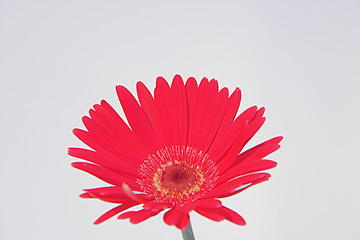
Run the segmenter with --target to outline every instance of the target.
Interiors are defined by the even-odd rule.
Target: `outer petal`
[[[224,158],[231,148],[235,142],[237,142],[241,134],[244,133],[249,121],[248,119],[253,117],[256,113],[257,107],[253,106],[254,107],[249,108],[239,115],[231,125],[232,126],[224,126],[222,131],[218,135],[214,143],[209,152],[209,156],[211,157],[213,161],[218,162],[224,162]],[[232,152],[234,152],[234,148],[233,150]]]
[[[186,145],[187,140],[188,122],[188,105],[186,95],[185,87],[182,79],[180,75],[176,75],[173,80],[171,88],[171,92],[169,100],[171,105],[169,113],[170,113],[169,117],[171,129],[173,136],[174,144],[182,146],[182,145]]]
[[[172,146],[174,143],[174,138],[171,130],[172,130],[169,119],[169,110],[172,106],[169,106],[170,90],[171,92],[170,87],[165,79],[159,76],[156,80],[156,87],[154,91],[154,102],[158,116],[159,126],[160,132],[163,138],[163,145],[166,146]]]
[[[90,133],[86,131],[81,129],[76,129],[76,127],[73,131],[74,135],[85,144],[95,150],[103,150],[103,146],[98,142],[97,141]]]
[[[118,130],[115,135],[121,136],[131,142],[131,144],[137,147],[138,147],[140,152],[145,154],[146,155],[149,153],[143,144],[139,142],[134,133],[124,121],[110,105],[104,100],[101,101],[101,106],[106,112],[107,116],[112,120],[115,126]]]
[[[189,106],[193,106],[195,103],[197,95],[198,88],[197,83],[195,79],[196,78],[190,77],[186,82],[185,86],[187,98],[188,104]]]
[[[152,217],[158,214],[158,213],[163,210],[156,211],[158,212],[143,210],[141,210],[135,214],[130,218],[130,222],[134,224],[136,224],[144,221],[151,217]]]
[[[213,80],[209,82],[206,78],[203,78],[198,88],[194,93],[189,93],[187,88],[187,94],[191,94],[193,95],[189,104],[189,133],[188,144],[190,147],[194,147],[200,150],[204,151],[207,149],[203,149],[204,143],[206,140],[207,134],[203,127],[205,122],[208,121],[207,115],[210,108],[210,103],[212,103],[216,96],[218,92],[218,86],[217,81]]]
[[[151,217],[155,216],[156,215],[163,210],[154,211],[150,211],[142,209],[143,210],[136,211],[132,211],[126,212],[120,215],[119,215],[118,219],[124,219],[129,218],[131,223],[136,224],[144,221]]]
[[[189,223],[190,219],[189,214],[187,213],[183,213],[180,217],[175,225],[178,229],[182,230],[182,231],[186,229]]]
[[[126,116],[131,127],[135,134],[146,147],[152,152],[156,152],[161,147],[159,141],[154,133],[153,129],[145,113],[131,93],[123,86],[117,86],[116,88],[119,99],[124,110]]]
[[[277,163],[273,161],[269,160],[257,160],[259,161],[254,161],[241,164],[240,164],[235,167],[230,168],[226,173],[224,173],[219,177],[218,182],[221,183],[223,182],[242,175],[250,173],[257,172],[273,168],[277,165]]]
[[[221,221],[225,219],[226,219],[236,224],[240,225],[244,225],[246,224],[245,221],[240,215],[233,211],[223,206],[219,208],[199,208],[195,209],[196,212],[205,217],[215,221]]]
[[[241,132],[236,140],[224,157],[221,160],[218,165],[218,171],[221,173],[227,169],[233,162],[236,157],[250,138],[258,131],[265,121],[265,118],[261,117],[256,119],[255,119],[248,124],[245,128],[241,128],[242,132]]]
[[[247,187],[256,182],[261,181],[267,180],[270,176],[270,174],[266,173],[253,173],[255,174],[251,174],[243,176],[237,178],[224,183],[217,186],[212,190],[203,196],[204,199],[209,198],[219,197],[226,194],[227,195],[237,192],[238,190],[242,190],[245,187]]]
[[[181,208],[177,207],[173,207],[165,213],[163,218],[165,223],[169,225],[175,225],[180,217],[181,217],[182,213]]]
[[[169,225],[174,225],[181,230],[185,230],[189,223],[189,214],[186,212],[182,211],[182,208],[180,207],[174,207],[172,208],[164,214],[164,222]]]
[[[195,127],[194,125],[196,114],[196,110],[195,108],[198,96],[198,87],[195,78],[191,77],[187,80],[187,81],[185,85],[186,92],[188,104],[188,120],[189,118],[188,125],[188,132],[187,145],[190,145],[194,140],[189,138],[191,137],[189,136],[193,136],[193,132],[195,131]]]
[[[97,198],[104,201],[115,203],[142,203],[146,200],[146,196],[143,194],[137,194],[135,200],[134,197],[130,197],[124,192],[123,187],[113,186],[115,187],[105,187],[90,189],[85,190],[88,195],[92,197]],[[87,195],[83,195],[81,196],[87,198]]]
[[[139,100],[141,106],[145,112],[154,130],[154,132],[157,136],[162,145],[163,146],[167,146],[167,140],[164,132],[165,130],[162,122],[163,120],[159,117],[159,113],[157,109],[156,108],[155,102],[150,92],[147,88],[142,82],[138,82],[136,86],[137,88],[137,92]]]
[[[182,78],[177,74],[172,81],[171,89],[170,87],[164,78],[160,77],[157,78],[156,86],[154,95],[155,97],[154,101],[158,117],[157,119],[161,135],[165,138],[162,140],[163,145],[168,147],[173,145],[177,145],[181,146],[186,145],[187,140],[188,126],[188,106],[186,93],[184,84]]]
[[[211,199],[211,198],[209,199],[204,199],[198,200],[193,203],[196,206],[194,207],[205,208],[218,208],[222,207],[222,205],[221,201],[216,199]]]
[[[103,106],[99,105],[94,105],[95,110],[91,116],[99,124],[100,124],[120,142],[122,146],[127,146],[123,151],[132,156],[133,160],[135,157],[142,160],[144,156],[146,157],[148,153],[139,142],[136,138],[133,132],[128,132],[128,127],[125,123],[123,126],[123,120],[119,123],[112,119],[108,112]],[[90,112],[91,114],[91,109]]]
[[[209,103],[210,107],[206,117],[206,121],[204,122],[203,129],[206,129],[204,137],[199,148],[205,150],[203,151],[208,152],[209,149],[215,138],[215,137],[219,130],[221,123],[223,120],[224,115],[226,108],[228,100],[228,90],[227,88],[223,88],[217,95],[216,97],[211,104]]]
[[[110,170],[119,174],[124,174],[131,177],[136,178],[137,176],[133,173],[137,174],[137,168],[125,161],[106,152],[100,150],[95,152],[90,150],[79,148],[69,148],[68,153],[70,156],[82,159],[102,166]]]
[[[221,174],[217,182],[222,182],[231,178],[242,175],[246,173],[250,173],[252,172],[264,170],[272,168],[276,166],[276,162],[268,160],[261,161],[264,157],[279,149],[280,145],[278,143],[281,141],[282,137],[276,137],[254,147],[244,152],[237,156],[235,160],[228,169],[228,170]]]
[[[134,179],[132,179],[128,178],[123,175],[120,175],[115,173],[100,166],[88,163],[82,162],[76,162],[72,163],[73,167],[84,171],[104,181],[113,185],[121,186],[124,182],[128,183],[132,188],[136,190],[140,190],[140,186],[138,185]]]
[[[225,219],[234,223],[238,225],[246,225],[246,223],[244,219],[237,213],[230,209],[223,206],[222,209]]]
[[[144,199],[142,195],[134,194],[131,189],[129,185],[125,183],[122,183],[122,188],[125,194],[130,198],[137,202],[144,202]]]
[[[226,109],[221,125],[219,129],[212,145],[209,150],[209,154],[213,159],[217,159],[220,157],[228,150],[235,140],[237,135],[236,135],[234,130],[233,121],[238,110],[240,104],[241,96],[241,91],[237,88],[233,93],[228,100]]]
[[[148,201],[144,203],[143,207],[145,210],[156,211],[165,209],[170,207],[171,206],[167,203],[160,203],[153,201]]]
[[[125,145],[104,129],[100,126],[92,119],[89,119],[91,118],[85,116],[82,119],[85,126],[88,130],[90,134],[94,137],[99,144],[102,145],[102,149],[104,149],[114,155],[122,159],[131,159],[133,160],[132,164],[138,165],[141,160],[142,160],[144,155],[140,154],[139,156],[139,152],[129,152]]]
[[[195,211],[201,215],[207,218],[217,222],[221,221],[225,219],[225,217],[222,212],[215,208],[196,208]]]
[[[248,188],[260,183],[268,180],[270,178],[266,177],[262,177],[264,178],[259,178],[259,179],[250,183],[244,184],[236,188],[235,191],[231,191],[226,193],[221,194],[216,197],[220,198],[224,198],[232,196],[237,194],[247,189]]]
[[[233,167],[240,163],[244,161],[248,161],[259,160],[277,150],[280,146],[279,144],[283,138],[283,137],[279,136],[281,137],[276,137],[266,141],[244,152],[237,156],[231,167]]]
[[[127,209],[137,205],[139,203],[125,203],[123,204],[118,206],[112,209],[105,213],[97,219],[94,223],[95,224],[99,224],[105,221],[119,213]]]

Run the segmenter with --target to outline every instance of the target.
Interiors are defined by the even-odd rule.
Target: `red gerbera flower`
[[[245,221],[240,215],[223,205],[219,199],[237,194],[254,185],[269,179],[270,173],[258,172],[277,166],[274,161],[263,159],[268,155],[278,149],[282,137],[273,138],[241,153],[245,145],[264,123],[264,108],[251,107],[235,118],[239,107],[241,94],[238,88],[229,97],[227,87],[219,91],[217,81],[204,78],[198,86],[194,78],[189,78],[185,84],[180,76],[176,74],[170,87],[164,78],[158,76],[153,96],[141,81],[137,83],[137,92],[140,104],[124,86],[117,86],[116,90],[129,125],[127,125],[111,106],[104,100],[89,111],[90,117],[85,116],[82,120],[87,130],[74,129],[74,133],[78,138],[92,149],[70,148],[69,155],[88,161],[71,163],[73,167],[83,170],[112,185],[110,186],[84,190],[81,198],[95,198],[118,205],[95,220],[96,225],[119,213],[118,219],[129,218],[131,223],[139,223],[165,210],[164,222],[183,230],[189,225],[189,212],[193,210],[203,216],[215,221],[228,220],[236,224],[244,225]],[[137,211],[124,211],[142,203],[142,209]]]

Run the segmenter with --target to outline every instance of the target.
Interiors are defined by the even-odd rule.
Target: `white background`
[[[243,92],[242,110],[253,105],[266,106],[267,122],[247,148],[279,134],[285,137],[281,149],[270,157],[278,162],[278,167],[270,171],[273,176],[270,180],[224,201],[227,205],[241,214],[248,223],[244,228],[228,222],[216,223],[192,213],[191,217],[197,239],[272,239],[276,240],[319,239],[360,239],[359,217],[360,211],[359,176],[360,93],[360,1],[355,1],[210,1],[90,1],[34,1],[0,0],[0,149],[0,239],[53,239],[181,239],[180,231],[163,223],[162,214],[138,225],[114,218],[98,226],[91,225],[94,220],[113,205],[98,201],[77,198],[82,189],[103,186],[102,182],[91,176],[70,167],[72,158],[67,155],[67,146],[83,146],[70,131],[75,127],[82,127],[81,118],[91,106],[104,98],[120,111],[120,106],[116,97],[115,86],[121,84],[134,92],[136,81],[141,80],[152,90],[156,79],[160,74],[170,81],[177,72],[185,78],[193,76],[199,80],[203,77],[216,78],[222,87],[228,87],[232,92],[237,85]]]

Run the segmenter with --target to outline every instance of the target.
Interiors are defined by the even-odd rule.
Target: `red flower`
[[[117,86],[116,91],[129,124],[129,127],[109,104],[104,100],[89,111],[90,117],[85,116],[82,120],[87,130],[74,129],[74,134],[93,150],[78,148],[69,148],[69,155],[88,161],[71,163],[73,167],[83,170],[112,185],[111,186],[84,190],[81,198],[95,198],[119,205],[99,217],[94,224],[100,223],[119,213],[118,219],[129,218],[132,223],[139,223],[165,210],[164,221],[170,225],[174,225],[183,231],[189,223],[189,212],[193,210],[214,221],[228,220],[236,224],[245,225],[244,219],[231,209],[224,207],[219,199],[237,194],[254,185],[269,179],[270,173],[259,172],[277,166],[274,161],[263,159],[268,155],[278,149],[282,137],[276,137],[240,153],[245,145],[264,123],[264,108],[251,107],[235,118],[240,102],[241,94],[238,88],[228,98],[228,89],[224,88],[219,91],[217,81],[204,78],[198,86],[195,78],[189,78],[185,84],[180,76],[176,74],[170,87],[164,78],[158,77],[153,97],[143,83],[137,82],[137,92],[140,104],[124,86]],[[124,211],[139,204],[143,205],[140,211]]]

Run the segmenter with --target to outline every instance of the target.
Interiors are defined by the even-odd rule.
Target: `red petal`
[[[95,117],[97,117],[97,122],[98,124],[102,123],[102,126],[107,128],[110,133],[120,142],[122,146],[127,146],[123,147],[123,151],[127,152],[128,156],[130,154],[133,162],[135,157],[141,161],[146,157],[147,157],[148,153],[144,147],[137,140],[133,132],[131,132],[126,124],[121,124],[112,119],[111,116],[106,109],[102,106],[98,105],[94,105],[95,112],[90,116],[96,121]],[[120,121],[123,123],[123,120]]]
[[[125,194],[130,198],[137,202],[143,202],[143,198],[142,200],[141,197],[133,193],[130,187],[126,183],[122,183],[122,188]]]
[[[212,78],[209,82],[210,89],[211,88],[212,88],[216,91],[214,92],[219,92],[219,88],[217,80],[213,79]],[[204,80],[208,81],[207,80],[206,78],[203,78],[202,81]],[[201,83],[200,84],[201,86]]]
[[[263,108],[262,106],[257,112],[253,120],[260,118],[262,118],[264,114],[265,110],[264,106]]]
[[[259,160],[272,153],[280,148],[280,145],[278,145],[284,137],[275,137],[260,144],[244,152],[237,156],[237,157],[231,166],[232,167],[233,167],[245,161],[248,162],[248,161],[252,161]]]
[[[255,153],[251,155],[245,159],[245,162],[256,161],[262,159],[268,155],[274,152],[280,148],[280,145],[267,145],[269,146],[264,146],[264,147],[254,152]],[[237,163],[237,160],[236,161]]]
[[[245,146],[248,141],[252,138],[261,127],[264,123],[266,118],[264,117],[260,117],[250,122],[246,134],[242,135],[245,136],[241,139],[243,140],[242,147],[241,149]]]
[[[223,194],[218,195],[217,198],[224,198],[232,196],[237,194],[245,190],[250,187],[251,187],[260,183],[268,180],[270,178],[268,177],[263,177],[265,178],[260,178],[257,180],[247,184],[239,186],[236,190],[232,192],[228,192]]]
[[[130,217],[130,221],[131,223],[136,224],[146,220],[151,217],[157,214],[152,213],[154,212],[143,210],[141,210],[135,213]]]
[[[160,131],[165,138],[164,142],[164,146],[181,145],[179,146],[186,145],[187,138],[188,120],[188,111],[186,94],[184,84],[182,79],[178,74],[173,78],[171,89],[165,79],[161,77],[157,78],[155,91],[154,96],[155,104],[158,115],[158,120],[161,127],[161,131]]]
[[[137,173],[137,168],[131,165],[127,162],[106,152],[99,150],[97,152],[85,149],[77,148],[69,148],[68,153],[71,156],[85,160],[102,166],[112,171],[119,173],[124,173],[128,176],[132,176],[130,177],[135,178],[138,176],[133,175],[133,173]]]
[[[185,214],[187,214],[191,212],[193,209],[194,211],[195,205],[193,203],[189,203],[181,207],[181,211]]]
[[[271,175],[267,173],[254,173],[256,174],[251,174],[240,177],[224,183],[217,186],[212,190],[203,196],[203,198],[212,198],[217,197],[221,195],[227,194],[231,194],[241,189],[248,184],[259,181],[260,180],[267,180]],[[240,189],[238,188],[241,187]]]
[[[207,135],[206,131],[204,131],[203,127],[205,122],[208,121],[207,114],[210,109],[210,105],[209,103],[213,102],[215,97],[218,92],[218,87],[217,83],[214,79],[210,82],[204,77],[194,95],[194,98],[192,102],[189,102],[189,130],[188,145],[196,148],[200,150],[205,151],[206,150],[201,148],[205,140]]]
[[[118,96],[130,126],[135,134],[141,141],[151,152],[155,152],[160,149],[160,145],[158,140],[155,135],[151,125],[145,113],[131,93],[123,86],[117,86],[116,88]]]
[[[222,205],[221,201],[216,199],[200,199],[202,200],[198,200],[193,203],[196,207],[205,208],[220,208]]]
[[[191,77],[187,80],[187,81],[185,85],[186,92],[188,103],[188,120],[189,118],[188,127],[188,145],[190,145],[189,138],[191,137],[189,136],[193,136],[193,132],[195,131],[194,126],[195,128],[194,124],[196,115],[196,110],[195,108],[197,103],[198,93],[198,87],[195,78]],[[192,140],[190,140],[190,141],[194,141]]]
[[[240,225],[244,225],[246,224],[244,219],[238,214],[232,210],[223,206],[220,208],[196,208],[198,209],[194,210],[203,216],[215,221],[221,221],[225,219],[226,219],[236,224]]]
[[[122,188],[118,187],[104,187],[100,188],[90,189],[84,190],[87,192],[83,194],[82,195],[86,194],[92,198],[97,198],[104,201],[108,202],[117,203],[122,203],[126,202],[129,203],[129,202],[133,203],[134,201],[128,197],[128,196],[123,193]]]
[[[228,90],[227,88],[223,88],[217,95],[216,97],[211,104],[209,103],[210,107],[208,113],[206,117],[206,120],[203,125],[203,129],[206,129],[204,136],[204,137],[199,148],[205,150],[203,151],[208,152],[210,146],[213,142],[222,122],[227,104],[228,100]]]
[[[187,138],[188,122],[188,106],[186,95],[185,87],[182,79],[179,75],[175,75],[172,83],[170,96],[169,100],[170,104],[169,115],[170,124],[173,135],[174,145],[186,145]]]
[[[129,218],[130,218],[138,211],[127,211],[129,212],[125,212],[121,214],[116,218],[120,220],[121,220]]]
[[[257,161],[247,162],[243,163],[231,168],[220,176],[217,181],[221,183],[230,179],[246,174],[265,170],[273,168],[277,165],[277,163],[273,161],[269,160],[259,160]]]
[[[169,204],[165,203],[160,203],[152,201],[148,201],[144,203],[143,208],[146,210],[152,211],[156,211],[165,209],[169,207]]]
[[[182,218],[183,212],[182,214],[181,208],[177,207],[174,207],[172,208],[164,214],[163,218],[165,223],[169,225],[175,225],[179,220],[181,216]]]
[[[191,77],[186,81],[185,87],[188,103],[189,106],[191,106],[195,104],[196,95],[198,87],[195,78]]]
[[[209,154],[212,158],[217,159],[224,154],[234,142],[236,137],[235,132],[231,127],[232,124],[239,107],[241,98],[241,91],[237,88],[233,93],[228,100],[226,110],[220,127],[212,145],[209,150]]]
[[[117,174],[100,166],[88,163],[82,162],[75,162],[71,164],[74,168],[76,168],[82,170],[110,184],[115,185],[121,186],[124,182],[128,183],[133,189],[140,190],[140,188],[136,182],[132,179],[130,179],[122,175]]]
[[[142,209],[143,210],[136,211],[132,211],[126,212],[118,216],[118,219],[123,219],[130,218],[130,222],[134,224],[136,224],[144,221],[151,217],[155,216],[156,215],[163,210],[155,211],[150,211]]]
[[[126,203],[124,204],[122,204],[110,210],[98,218],[94,223],[95,224],[99,224],[107,220],[117,214],[123,211],[136,205],[138,204],[130,203],[132,204]]]
[[[228,167],[233,161],[240,151],[241,147],[242,147],[242,143],[239,139],[246,129],[249,119],[253,118],[256,113],[256,106],[249,108],[239,115],[231,125],[231,126],[227,128],[225,132],[219,135],[210,150],[209,155],[213,161],[218,162],[218,169],[220,172]]]
[[[225,218],[221,211],[218,210],[220,209],[212,208],[196,208],[195,211],[201,215],[207,218],[218,222],[224,220]]]
[[[88,130],[91,135],[102,145],[104,149],[122,159],[132,159],[131,163],[136,166],[137,166],[143,161],[144,157],[143,153],[139,155],[135,148],[135,150],[131,152],[129,152],[126,145],[125,145],[113,136],[100,127],[99,125],[95,123],[95,121],[86,116],[84,117],[83,118],[83,122],[85,126]]]
[[[124,121],[110,105],[104,100],[101,101],[101,106],[107,114],[112,120],[119,132],[116,133],[116,135],[121,136],[129,141],[135,146],[137,146],[140,150],[142,154],[143,152],[146,156],[148,153],[145,147],[137,139],[135,135],[129,127]]]
[[[222,209],[224,215],[227,220],[234,223],[238,225],[246,225],[246,223],[245,221],[239,214],[232,210],[223,206]]]
[[[75,136],[85,144],[95,150],[102,149],[104,149],[103,148],[99,142],[88,132],[84,130],[80,129],[73,129],[73,132]]]
[[[253,136],[256,132],[263,124],[265,120],[265,118],[261,118],[254,121],[250,123],[247,127],[243,128],[244,131],[241,133],[236,141],[231,147],[229,151],[227,153],[221,160],[221,161],[218,165],[218,171],[221,173],[227,169],[234,161],[236,157],[249,139],[249,136]]]
[[[136,224],[146,220],[151,217],[155,216],[156,215],[163,210],[155,211],[157,212],[153,211],[141,210],[132,215],[130,219],[130,221],[131,223]]]
[[[170,121],[170,117],[171,117],[169,112],[172,106],[170,104],[169,100],[171,97],[171,91],[170,87],[167,82],[163,77],[158,77],[156,80],[156,87],[154,91],[154,101],[158,115],[158,118],[159,124],[161,128],[161,132],[164,137],[164,146],[170,146],[174,145],[175,141],[175,137],[173,135],[173,131],[172,126]]]
[[[78,196],[81,198],[95,198],[88,193],[86,192],[81,194]]]
[[[183,213],[180,217],[175,225],[178,229],[182,230],[182,231],[186,229],[190,221],[190,219],[189,214],[185,214]]]
[[[103,107],[103,108],[116,125],[119,129],[120,128],[129,139],[133,139],[135,141],[134,135],[130,128],[112,107],[104,100],[102,100],[101,103],[101,107]]]
[[[223,119],[224,124],[229,125],[232,123],[237,113],[238,109],[240,105],[241,97],[241,92],[239,88],[236,88],[229,98],[228,101],[226,112],[224,116],[224,121]]]
[[[137,202],[141,203],[145,201],[147,199],[146,198],[145,194],[136,194],[136,201],[135,199],[128,196],[124,191],[122,187],[118,187],[117,186],[113,187],[106,187],[84,190],[92,197],[94,197],[104,201],[115,203],[122,203],[127,202],[125,203],[133,202]]]
[[[169,115],[168,114],[168,102],[170,91],[170,87],[166,80],[162,77],[158,77],[156,80],[156,86],[154,92],[154,100],[156,108],[158,115],[158,120],[162,129],[163,129],[163,134],[166,140],[166,144],[172,145],[172,139],[169,122],[168,119]]]
[[[167,141],[166,140],[163,127],[161,123],[162,122],[159,117],[159,114],[156,108],[154,99],[149,91],[145,85],[141,82],[137,82],[137,92],[139,100],[141,106],[145,112],[154,130],[154,132],[157,136],[162,145],[162,146],[166,146]]]

